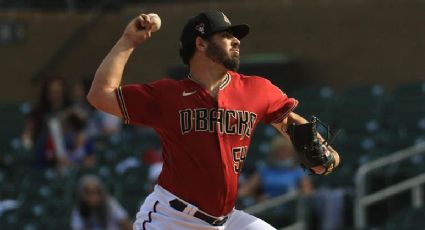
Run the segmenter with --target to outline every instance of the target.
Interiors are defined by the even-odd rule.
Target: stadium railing
[[[278,229],[281,230],[286,230],[305,229],[306,224],[305,221],[305,217],[306,207],[303,201],[303,196],[299,191],[295,190],[267,200],[254,205],[247,208],[244,211],[252,215],[256,215],[269,209],[286,204],[290,202],[298,201],[297,204],[296,217],[296,221],[292,224],[283,228]]]
[[[355,225],[356,229],[363,229],[367,227],[367,207],[378,202],[392,197],[393,196],[405,191],[411,190],[412,196],[412,206],[416,208],[423,207],[424,203],[423,185],[425,184],[425,171],[417,175],[395,184],[374,192],[370,194],[366,194],[366,176],[372,171],[416,156],[425,155],[425,144],[420,144],[394,153],[385,157],[383,157],[369,163],[362,165],[357,171],[355,180],[356,186],[356,192],[354,216]]]

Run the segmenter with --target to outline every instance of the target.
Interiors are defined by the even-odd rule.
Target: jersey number
[[[233,166],[234,172],[237,174],[239,174],[242,170],[244,162],[247,156],[247,151],[248,147],[246,146],[239,146],[241,147],[236,147],[232,148],[232,153],[234,165]]]

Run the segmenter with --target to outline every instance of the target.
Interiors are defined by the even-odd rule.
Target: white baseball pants
[[[169,205],[169,201],[176,199],[177,197],[160,186],[156,185],[154,190],[145,200],[136,216],[136,219],[133,226],[134,230],[276,230],[272,226],[260,219],[244,212],[240,210],[235,209],[229,214],[229,218],[223,226],[214,226],[204,221],[193,216],[193,215],[198,209],[194,206],[189,206],[182,212],[176,210]]]

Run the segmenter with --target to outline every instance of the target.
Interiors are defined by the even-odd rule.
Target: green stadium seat
[[[129,213],[134,216],[138,209],[140,204],[144,199],[147,196],[148,192],[146,187],[147,183],[147,167],[138,167],[136,168],[131,168],[127,170],[124,174],[117,177],[116,190],[116,195],[119,201]]]
[[[299,100],[300,103],[298,107],[295,111],[309,120],[312,115],[318,116],[321,120],[328,124],[332,124],[332,119],[333,117],[330,111],[331,107],[335,101],[335,94],[332,88],[326,86],[321,87],[310,87],[302,88],[298,89],[290,94],[289,95]]]
[[[408,130],[412,128],[424,131],[423,124],[419,122],[424,118],[425,112],[425,82],[416,82],[414,83],[410,83],[398,86],[393,92],[391,99],[387,106],[386,111],[386,116],[385,118],[388,125],[396,126],[397,129],[400,124]],[[409,120],[411,116],[414,120]],[[409,119],[406,118],[408,114]]]
[[[46,211],[44,202],[40,201],[26,201],[21,204],[21,205],[19,209],[19,221],[23,223],[29,223],[34,221],[38,222],[37,227],[39,227],[40,218],[44,215]]]
[[[123,192],[121,193],[127,195],[132,194],[142,196],[146,195],[145,186],[147,178],[147,168],[145,167],[139,167],[135,168],[131,168],[126,171],[123,175],[121,175],[117,178],[119,183],[119,189]]]
[[[389,153],[395,152],[412,146],[416,143],[418,136],[414,135],[400,134],[402,133],[394,132],[386,132],[381,135],[380,139],[381,143],[381,148],[385,150]]]
[[[129,216],[131,217],[135,217],[137,212],[139,211],[141,205],[145,198],[144,196],[132,195],[124,195],[118,199],[120,204],[121,204],[128,213]]]
[[[39,220],[28,220],[30,221],[26,221],[21,224],[22,227],[18,229],[29,230],[43,230],[43,228],[41,224],[40,222],[39,224]]]
[[[0,136],[0,150],[7,150],[11,149],[12,145],[11,144],[13,139],[19,138],[23,128],[25,122],[26,116],[21,110],[22,104],[18,103],[19,104],[0,104],[0,125],[1,129]]]
[[[380,131],[382,124],[381,118],[383,106],[386,98],[383,87],[379,85],[362,85],[360,86],[354,86],[349,88],[345,91],[342,94],[336,101],[331,109],[332,113],[335,117],[334,124],[350,133],[364,134],[365,133],[376,133]]]
[[[404,101],[415,100],[419,98],[421,98],[425,96],[425,81],[421,81],[423,82],[412,82],[399,85],[393,92],[394,97],[398,99],[402,99]]]
[[[389,219],[388,217],[388,221],[385,226],[385,229],[390,230],[420,230],[424,229],[425,223],[425,208],[404,208],[406,209],[398,210]]]
[[[285,227],[291,224],[296,222],[296,212],[293,210],[297,210],[296,205],[297,205],[297,201],[291,201],[289,203],[268,209],[260,213],[254,215],[258,217],[275,227],[281,229],[279,228]]]
[[[63,200],[57,199],[50,199],[45,205],[45,211],[40,219],[41,219],[41,222],[43,229],[47,230],[62,229],[65,227],[63,226],[69,226],[69,221],[71,214],[72,203],[67,202]]]
[[[376,118],[380,115],[383,105],[387,101],[387,96],[382,85],[359,85],[357,86],[353,86],[345,90],[340,96],[339,101],[346,109],[350,109],[359,113],[366,112],[373,112]]]
[[[265,161],[269,153],[269,145],[272,140],[276,135],[281,135],[279,134],[278,134],[276,129],[270,125],[267,125],[263,123],[260,123],[256,128],[253,134],[248,152],[247,161],[255,162],[260,161]]]
[[[9,183],[2,182],[0,188],[0,200],[7,199],[18,199],[19,193],[18,195],[18,190],[15,182],[7,182]]]
[[[9,210],[4,212],[0,214],[0,225],[2,229],[18,229],[19,223],[19,214],[17,209],[12,209],[14,210]]]

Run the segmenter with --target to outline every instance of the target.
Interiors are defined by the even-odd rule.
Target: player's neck
[[[205,89],[213,95],[215,95],[218,91],[220,85],[227,75],[227,70],[223,68],[219,68],[212,66],[205,67],[197,66],[191,66],[190,71],[190,77],[191,79],[199,84]]]

